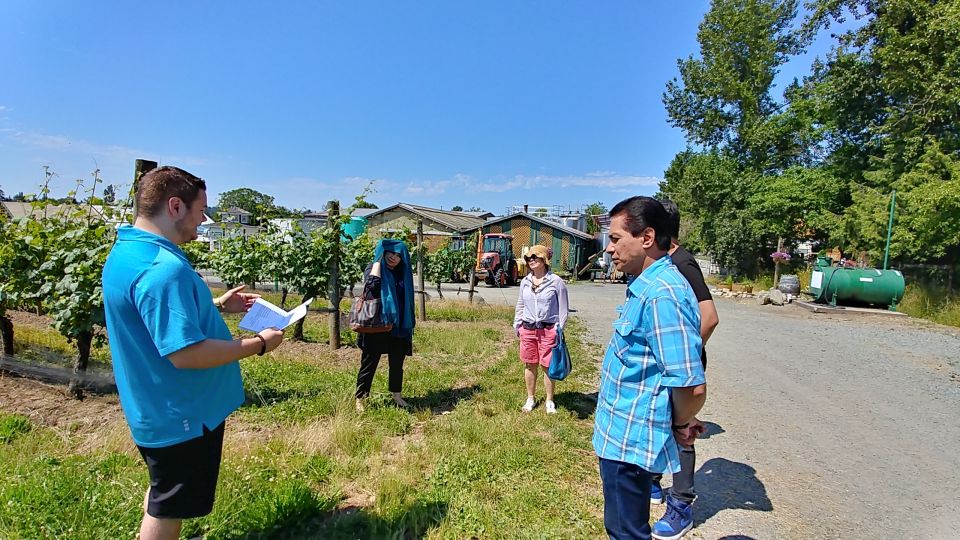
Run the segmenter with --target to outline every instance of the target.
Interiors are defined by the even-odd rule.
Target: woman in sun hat
[[[408,408],[407,402],[401,397],[404,358],[412,355],[412,342],[415,323],[414,310],[414,288],[409,254],[405,241],[392,239],[382,239],[376,244],[374,260],[366,269],[363,294],[365,299],[381,299],[381,319],[394,325],[389,333],[358,334],[358,346],[361,350],[361,363],[358,375],[355,395],[358,412],[364,409],[364,400],[369,394],[378,363],[383,354],[387,354],[389,365],[388,387],[397,406]]]
[[[535,405],[535,395],[538,364],[542,368],[546,393],[545,410],[548,414],[556,413],[556,406],[554,402],[554,382],[547,375],[558,331],[564,328],[568,314],[568,294],[563,279],[549,271],[551,250],[541,245],[533,245],[523,257],[529,269],[528,275],[521,281],[513,326],[520,340],[519,350],[520,358],[525,365],[524,378],[528,397],[521,410],[525,412],[531,411]]]

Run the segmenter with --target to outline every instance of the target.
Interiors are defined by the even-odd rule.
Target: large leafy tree
[[[681,217],[688,222],[690,234],[680,240],[694,249],[709,251],[720,265],[746,271],[752,270],[759,254],[759,241],[748,202],[756,178],[742,169],[734,158],[720,151],[701,153],[687,151],[676,156],[660,185],[660,195],[673,199],[681,211]]]
[[[103,191],[103,195],[102,199],[105,204],[114,204],[116,197],[116,190],[112,184],[108,184]]]
[[[607,207],[601,202],[590,203],[585,209],[585,213],[587,214],[587,232],[591,234],[595,234],[599,232],[599,225],[594,216],[599,216],[607,214]]]
[[[812,13],[805,25],[810,33],[853,15],[864,23],[839,35],[837,45],[824,62],[815,64],[813,72],[798,92],[797,107],[810,111],[812,124],[821,132],[827,153],[822,161],[838,177],[850,179],[851,204],[846,213],[844,230],[853,249],[867,251],[875,262],[880,262],[886,238],[887,217],[892,190],[897,189],[897,218],[891,244],[891,255],[916,260],[945,259],[951,263],[960,259],[956,241],[960,226],[949,212],[960,205],[960,190],[956,190],[955,166],[960,155],[960,35],[960,0],[822,0],[812,3]]]
[[[789,145],[790,130],[776,121],[779,106],[769,93],[779,67],[792,55],[800,50],[800,42],[790,27],[796,12],[796,0],[714,0],[698,31],[701,55],[677,61],[680,77],[668,82],[663,98],[670,123],[683,130],[689,142],[695,145],[714,149],[725,148],[745,165],[761,170],[782,165],[799,152],[799,147],[786,152],[773,152]]]
[[[295,213],[281,206],[276,205],[273,197],[249,188],[239,188],[219,194],[218,209],[222,211],[235,207],[251,212],[254,223],[263,223],[266,219],[292,217]]]
[[[721,265],[747,272],[753,271],[769,244],[776,245],[777,235],[766,215],[755,208],[758,195],[775,188],[782,170],[808,160],[811,131],[801,108],[783,110],[797,89],[793,84],[782,102],[771,95],[772,84],[779,67],[802,48],[802,36],[791,30],[796,11],[796,0],[714,0],[698,31],[701,54],[678,61],[679,77],[668,82],[663,98],[670,123],[683,131],[690,147],[676,156],[660,186],[660,193],[678,202],[688,235],[682,240],[693,248],[710,252]],[[779,223],[781,229],[793,230],[796,226]]]
[[[768,237],[767,242],[782,238],[788,245],[803,239],[834,240],[843,243],[844,239],[841,201],[846,200],[843,193],[844,185],[827,168],[794,166],[777,175],[767,177],[760,188],[752,193],[747,202],[753,216],[754,233],[759,237]]]

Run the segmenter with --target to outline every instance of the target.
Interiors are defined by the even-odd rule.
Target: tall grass
[[[919,283],[911,283],[906,286],[904,296],[898,306],[898,310],[911,316],[930,320],[945,325],[960,327],[960,297],[951,294],[945,288]]]

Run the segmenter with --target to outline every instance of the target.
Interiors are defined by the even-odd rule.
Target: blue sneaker
[[[652,481],[651,488],[650,503],[658,505],[663,503],[664,499],[663,490],[660,485],[658,481]]]
[[[677,540],[683,537],[692,529],[693,523],[693,518],[692,505],[672,497],[667,497],[667,510],[663,517],[653,525],[651,533],[652,537],[659,540]]]

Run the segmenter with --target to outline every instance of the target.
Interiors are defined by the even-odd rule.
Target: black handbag
[[[379,298],[375,299],[364,299],[362,296],[354,298],[350,313],[350,326],[352,330],[358,333],[369,334],[384,333],[392,331],[393,323],[384,323],[382,319],[381,301]]]

